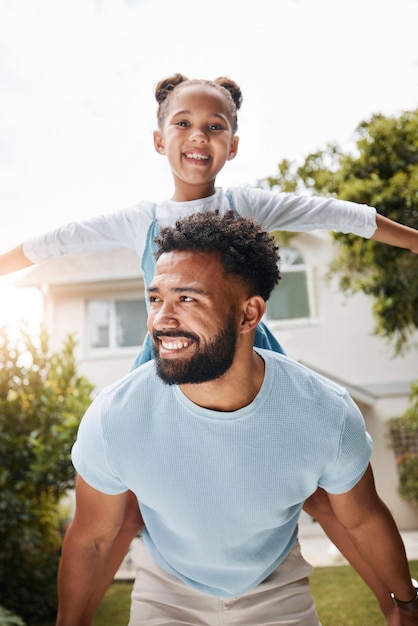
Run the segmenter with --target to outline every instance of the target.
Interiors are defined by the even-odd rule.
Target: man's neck
[[[264,379],[265,365],[264,360],[253,350],[251,359],[247,362],[236,357],[230,369],[220,378],[205,383],[180,385],[180,389],[189,400],[201,407],[220,412],[229,412],[236,411],[250,404],[260,391]]]

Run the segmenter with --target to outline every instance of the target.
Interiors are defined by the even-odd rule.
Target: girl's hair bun
[[[230,94],[233,100],[237,110],[239,110],[243,100],[243,98],[241,90],[237,83],[231,79],[227,77],[219,77],[212,82],[219,85],[226,89]]]
[[[160,105],[166,100],[169,95],[177,86],[183,82],[188,80],[188,78],[180,73],[177,73],[169,77],[161,80],[157,84],[155,88],[155,97],[159,105]]]

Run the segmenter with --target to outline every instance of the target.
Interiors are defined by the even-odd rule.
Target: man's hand
[[[400,612],[398,608],[391,602],[391,606],[388,608],[385,607],[385,610],[382,609],[386,619],[387,626],[402,626]]]
[[[412,611],[408,611],[400,609],[398,609],[400,614],[401,622],[401,626],[417,626],[418,624],[418,610]]]

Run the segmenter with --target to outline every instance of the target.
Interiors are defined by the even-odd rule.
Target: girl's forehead
[[[189,108],[202,107],[204,106],[220,112],[225,115],[229,116],[229,109],[225,97],[216,87],[205,84],[191,84],[180,88],[173,93],[170,104],[170,111],[179,110],[186,110]]]

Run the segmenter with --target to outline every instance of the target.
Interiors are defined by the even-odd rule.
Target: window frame
[[[147,312],[146,301],[143,296],[137,294],[129,296],[122,296],[108,294],[85,299],[85,305],[86,351],[88,355],[101,355],[137,353],[143,347],[143,342],[137,344],[126,346],[117,346],[117,302],[137,301],[142,303],[145,314],[145,330],[144,339],[146,334],[146,328]],[[108,321],[109,337],[109,345],[105,346],[91,346],[91,328],[89,310],[89,304],[93,302],[106,302],[109,306],[109,317]]]
[[[315,273],[313,268],[306,261],[304,254],[296,248],[289,246],[284,246],[280,248],[280,270],[283,281],[285,274],[300,272],[304,272],[306,281],[307,298],[307,302],[309,310],[309,316],[286,318],[269,318],[267,307],[264,320],[272,330],[285,327],[293,327],[313,325],[317,323],[317,313],[315,291]],[[292,258],[297,259],[299,258],[303,261],[298,263],[290,262]],[[276,290],[280,296],[280,281],[278,285],[272,293]]]

